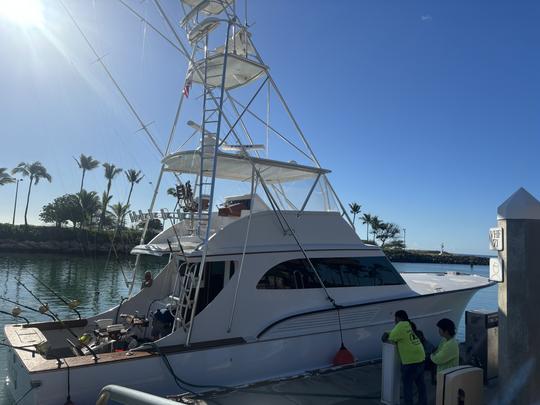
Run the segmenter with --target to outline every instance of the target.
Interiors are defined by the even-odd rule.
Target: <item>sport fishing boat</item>
[[[444,316],[458,323],[469,300],[476,291],[492,284],[481,276],[456,273],[398,273],[378,246],[362,243],[326,175],[331,172],[320,165],[253,42],[246,23],[241,23],[233,0],[181,0],[185,16],[180,24],[188,36],[176,44],[188,58],[188,69],[180,104],[189,96],[192,84],[202,91],[192,102],[202,104],[202,120],[187,123],[193,130],[193,146],[165,153],[155,195],[165,174],[176,176],[177,210],[153,212],[154,198],[148,214],[143,215],[147,229],[149,221],[157,216],[168,225],[158,236],[133,248],[137,264],[141,255],[169,256],[168,264],[137,293],[135,275],[130,284],[130,297],[109,310],[88,318],[6,326],[5,335],[11,347],[7,363],[10,394],[22,404],[92,404],[104,385],[116,384],[163,396],[185,391],[203,391],[296,375],[333,366],[337,351],[347,350],[357,363],[381,358],[380,335],[392,326],[396,309],[405,309],[430,341],[437,341],[435,323]],[[278,130],[269,120],[270,103],[276,99],[290,123],[290,132]],[[273,147],[278,158],[268,154],[270,134],[281,141]],[[156,0],[165,22],[171,21]],[[291,149],[300,157],[289,159]]]

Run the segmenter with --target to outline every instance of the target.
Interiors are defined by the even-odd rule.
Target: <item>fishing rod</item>
[[[85,343],[80,340],[78,335],[63,321],[53,311],[49,309],[49,311],[54,318],[74,337],[91,353],[93,357],[96,364],[99,359],[95,351],[91,348]],[[19,278],[15,277],[15,280],[43,306],[49,306],[44,303],[22,282]],[[70,343],[69,339],[67,343]],[[80,314],[79,317],[80,320]]]
[[[30,323],[28,319],[18,314],[12,313],[6,311],[0,310],[0,313],[8,315],[15,318],[22,318],[28,324]]]
[[[41,280],[37,277],[31,273],[27,271],[28,274],[44,287],[55,296],[68,306],[69,309],[74,311],[77,315],[80,320],[82,318],[80,313],[79,312],[76,308],[80,303],[80,301],[76,299],[72,300],[69,302],[67,301]]]
[[[43,315],[47,315],[48,316],[54,320],[57,320],[52,315],[47,313],[49,310],[48,304],[42,305],[41,305],[39,309],[37,309],[27,306],[16,301],[11,300],[7,298],[0,296],[0,300],[2,300],[16,305],[23,308],[39,313]]]
[[[19,285],[20,285],[37,301],[44,307],[48,308],[48,304],[45,303],[30,290],[20,279],[20,278],[15,277],[15,279]],[[54,320],[60,321],[60,319],[53,311],[49,309],[50,314],[56,319]]]

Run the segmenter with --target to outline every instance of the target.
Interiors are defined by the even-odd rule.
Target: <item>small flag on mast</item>
[[[186,80],[184,87],[182,92],[185,97],[188,98],[189,96],[190,90],[192,83],[192,81],[190,77],[189,76]]]

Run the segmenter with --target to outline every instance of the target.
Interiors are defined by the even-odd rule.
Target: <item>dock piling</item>
[[[539,348],[540,336],[540,202],[521,187],[505,201],[497,210],[498,225],[503,231],[504,244],[499,253],[503,269],[503,279],[499,286],[498,294],[499,314],[499,396],[501,404],[527,405],[540,402],[540,352]]]

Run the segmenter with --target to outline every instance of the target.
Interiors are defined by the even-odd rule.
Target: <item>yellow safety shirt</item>
[[[431,355],[431,359],[437,366],[437,372],[453,367],[459,366],[459,346],[457,341],[453,338],[449,339],[443,338],[440,343],[436,351]]]
[[[412,329],[410,322],[406,321],[399,321],[389,334],[388,340],[397,344],[398,351],[401,359],[401,363],[405,365],[419,363],[425,361],[425,354],[423,346],[418,338]]]

